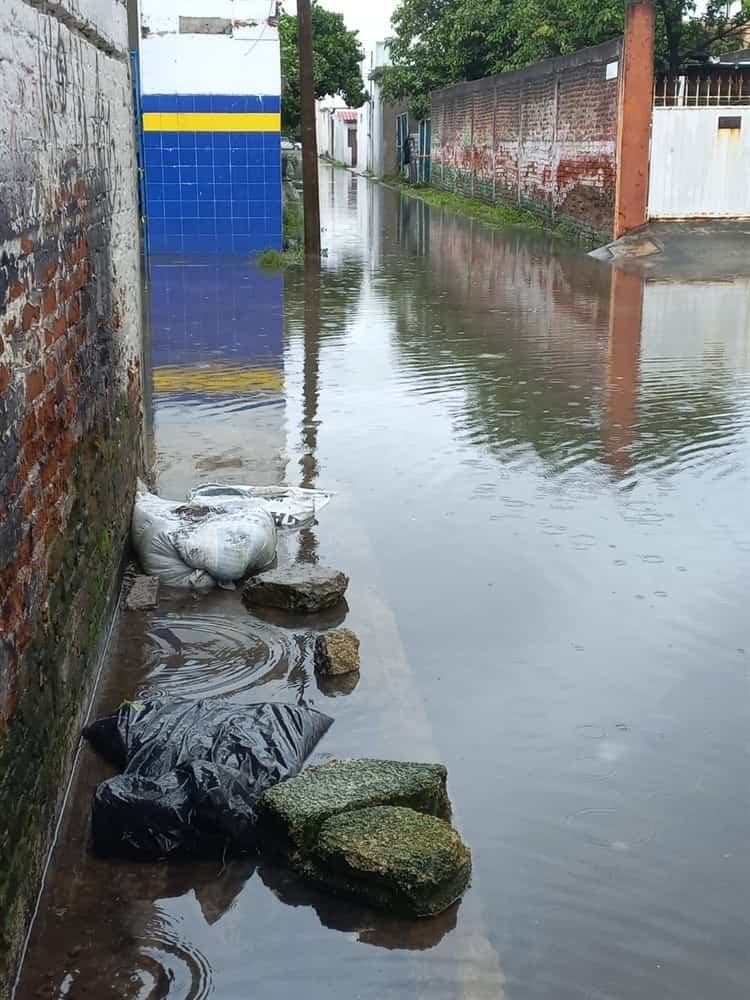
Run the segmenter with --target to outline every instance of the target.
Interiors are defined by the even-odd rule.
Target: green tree
[[[361,63],[364,58],[364,51],[358,39],[358,33],[347,29],[343,15],[329,11],[314,1],[312,5],[313,48],[316,90],[316,97],[341,96],[351,108],[359,108],[367,98],[361,71]],[[282,73],[282,128],[293,136],[299,134],[300,106],[298,33],[296,16],[281,13],[279,21]]]
[[[382,71],[382,83],[385,95],[394,100],[408,98],[415,116],[424,117],[429,109],[429,93],[436,88],[464,80],[476,79],[501,71],[512,51],[507,30],[507,12],[509,0],[402,0],[391,19],[395,34],[390,43],[391,66]]]
[[[395,36],[391,42],[392,65],[382,71],[384,94],[392,100],[408,99],[417,118],[428,113],[430,91],[442,86],[492,75],[612,39],[623,32],[624,0],[401,0],[393,18]],[[716,53],[741,46],[743,33],[750,22],[750,0],[728,7],[725,0],[710,0],[700,18],[696,16],[696,0],[654,0],[657,14],[657,66],[673,72],[692,64],[703,62]]]
[[[683,67],[706,62],[710,56],[734,49],[744,47],[743,39],[750,21],[750,3],[744,0],[739,4],[728,3],[724,0],[709,0],[699,19],[696,15],[696,3],[692,0],[655,0],[657,16],[657,57],[660,67],[675,72]]]

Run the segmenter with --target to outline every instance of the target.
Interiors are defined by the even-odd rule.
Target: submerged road
[[[123,699],[156,692],[187,697],[220,696],[247,701],[306,698],[336,719],[320,753],[445,761],[458,825],[474,853],[474,885],[461,904],[436,920],[406,924],[321,895],[262,859],[143,867],[96,858],[90,851],[90,802],[94,787],[111,772],[84,749],[29,948],[17,998],[335,1000],[707,1000],[746,1000],[748,980],[750,677],[746,566],[750,552],[750,268],[723,277],[615,270],[544,236],[517,231],[494,232],[336,169],[321,167],[325,257],[319,280],[264,275],[242,261],[153,260],[150,291],[153,362],[153,452],[159,491],[180,499],[199,481],[312,484],[338,493],[315,528],[287,538],[283,557],[342,567],[352,578],[346,622],[362,636],[363,668],[359,684],[319,689],[312,666],[312,630],[332,624],[251,617],[234,594],[164,596],[156,612],[124,615],[117,624],[94,711],[102,715]]]

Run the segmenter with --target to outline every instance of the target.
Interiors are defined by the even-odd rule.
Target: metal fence
[[[681,75],[664,74],[656,78],[654,91],[654,108],[682,108],[733,107],[750,106],[750,69],[728,67],[714,70],[689,71]]]

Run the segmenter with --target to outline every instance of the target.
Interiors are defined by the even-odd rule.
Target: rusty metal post
[[[648,219],[648,202],[650,142],[653,111],[655,14],[652,0],[628,0],[625,13],[625,29],[620,71],[619,90],[614,231],[615,238],[645,225]]]
[[[303,155],[303,187],[305,252],[306,256],[319,258],[321,254],[320,211],[317,144],[315,111],[315,89],[312,38],[312,20],[310,0],[298,0],[298,37],[300,68],[300,100]]]

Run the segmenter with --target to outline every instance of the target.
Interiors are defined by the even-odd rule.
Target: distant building
[[[279,35],[272,5],[266,0],[141,0],[139,50],[142,142],[148,239],[151,252],[190,253],[243,253],[282,248],[280,111],[281,76]]]
[[[337,161],[355,169],[361,165],[361,145],[359,139],[359,121],[361,112],[350,108],[335,99],[325,98],[316,102],[316,115],[318,150],[320,156]]]
[[[418,151],[420,124],[410,113],[406,102],[389,102],[383,98],[380,80],[383,69],[391,64],[388,41],[379,41],[372,55],[369,82],[370,100],[363,108],[359,127],[360,131],[358,142],[359,148],[365,150],[365,169],[377,178],[411,172],[409,168],[417,165],[411,154]]]

